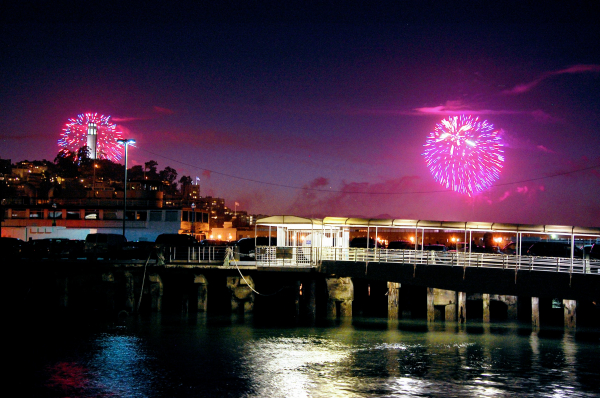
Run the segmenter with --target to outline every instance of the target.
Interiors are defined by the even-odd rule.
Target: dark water
[[[316,327],[268,328],[256,324],[252,318],[150,315],[143,317],[130,316],[115,324],[106,325],[75,322],[59,329],[46,321],[29,320],[27,330],[16,333],[6,348],[14,348],[18,353],[9,359],[9,376],[5,389],[20,391],[15,396],[26,397],[596,397],[600,396],[600,342],[597,334],[584,339],[561,330],[535,332],[516,324],[469,325],[465,326],[437,324],[432,327],[416,322],[388,322],[384,320],[356,320]]]

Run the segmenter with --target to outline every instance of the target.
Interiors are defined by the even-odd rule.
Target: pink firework
[[[504,158],[500,136],[500,131],[494,129],[493,125],[485,120],[481,121],[476,117],[462,115],[446,118],[436,125],[434,131],[430,132],[425,145],[424,154],[427,166],[435,180],[445,187],[457,192],[471,196],[490,188],[495,181],[499,179],[501,170],[503,166]]]
[[[110,122],[110,116],[99,115],[95,113],[80,114],[76,119],[69,119],[58,142],[59,146],[70,151],[76,152],[82,147],[87,146],[90,151],[90,157],[117,161],[121,159],[122,147],[118,144],[117,140],[121,138],[122,133],[116,130],[117,126]]]

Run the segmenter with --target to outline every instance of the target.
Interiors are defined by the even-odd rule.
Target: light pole
[[[52,219],[52,225],[53,227],[56,226],[56,213],[57,205],[56,203],[52,203],[53,214]]]
[[[194,203],[191,204],[192,212],[192,216],[191,229],[192,235],[195,239],[195,231],[194,227],[195,217],[195,210],[196,204]]]
[[[5,199],[1,199],[0,202],[0,238],[2,234],[1,230],[2,226],[2,222],[4,221],[4,206],[6,202],[6,200]]]
[[[125,165],[124,184],[124,195],[123,218],[123,227],[122,225],[123,232],[123,236],[126,240],[126,233],[125,235],[126,225],[126,210],[127,208],[126,203],[127,189],[126,191],[127,185],[127,165],[128,145],[136,144],[134,139],[119,139],[116,141],[124,146],[124,161]]]

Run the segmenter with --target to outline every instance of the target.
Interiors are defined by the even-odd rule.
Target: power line
[[[219,175],[244,181],[266,185],[282,188],[292,189],[315,192],[354,194],[373,195],[397,195],[420,194],[446,193],[453,191],[445,190],[415,191],[405,192],[376,192],[350,191],[327,189],[314,188],[295,186],[276,183],[247,178],[220,172],[213,170],[204,168],[177,160],[137,147],[136,148],[155,156],[195,169],[208,172]],[[496,184],[490,188],[524,183],[558,177],[598,168],[600,167],[600,164],[596,165],[567,172],[559,173],[547,176]]]

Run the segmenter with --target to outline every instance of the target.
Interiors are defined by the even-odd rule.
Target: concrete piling
[[[577,304],[576,300],[567,300],[563,300],[564,318],[564,324],[565,328],[570,329],[576,329],[576,310]]]
[[[354,298],[354,287],[351,278],[347,277],[340,277],[338,278],[326,278],[327,289],[328,293],[327,312],[327,317],[331,318],[344,317],[352,317],[352,302]]]
[[[400,309],[400,292],[401,284],[393,282],[387,282],[388,292],[388,319],[392,320],[399,319],[400,315],[399,311]]]
[[[208,282],[206,278],[203,274],[194,274],[194,283],[197,288],[197,294],[196,309],[197,311],[206,312],[208,308],[207,304],[208,292]]]

